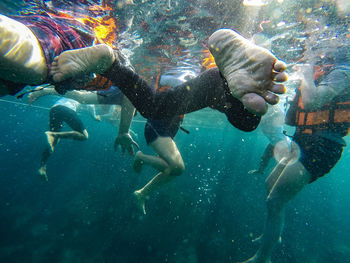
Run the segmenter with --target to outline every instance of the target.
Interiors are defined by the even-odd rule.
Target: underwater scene
[[[350,124],[350,1],[345,0],[13,0],[0,0],[0,7],[0,188],[0,263],[32,262],[39,263],[233,263],[244,262],[267,263],[327,263],[350,262],[350,153],[348,131]],[[253,101],[263,101],[262,111]],[[248,94],[255,94],[248,101],[243,98]]]

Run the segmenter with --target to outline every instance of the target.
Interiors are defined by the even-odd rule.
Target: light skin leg
[[[284,166],[281,166],[273,172],[281,171],[278,177],[274,173],[270,174],[275,178],[266,181],[272,183],[266,187],[268,187],[269,193],[266,200],[268,212],[264,233],[261,239],[262,243],[256,254],[251,258],[244,262],[265,263],[271,262],[270,259],[272,249],[278,242],[281,234],[284,218],[284,208],[285,204],[297,195],[310,181],[311,177],[309,173],[300,162],[291,163],[287,164],[284,169],[280,169]]]
[[[54,148],[56,144],[59,139],[67,139],[83,141],[88,139],[88,134],[86,130],[82,131],[84,132],[73,131],[65,132],[55,132],[49,131],[45,132],[47,136],[48,142],[50,146],[52,151],[54,151]]]
[[[64,97],[72,99],[82,104],[99,104],[98,96],[95,92],[83,91],[76,91],[78,90],[71,91],[67,91],[66,94],[62,95],[55,91],[56,90],[52,87],[48,87],[43,89],[42,90],[40,86],[39,88],[38,86],[37,91],[33,92],[28,95],[28,102],[31,104],[41,97],[46,96],[52,95]]]
[[[85,129],[82,133],[77,131],[61,132],[46,131],[45,134],[46,134],[49,147],[44,150],[42,154],[41,164],[39,170],[38,168],[38,173],[44,180],[48,181],[48,178],[46,170],[48,160],[55,148],[55,147],[60,140],[61,139],[69,139],[82,141],[88,139],[88,134],[86,130]]]
[[[182,174],[184,170],[184,164],[180,153],[174,141],[169,137],[158,137],[155,141],[151,143],[152,148],[158,153],[159,157],[151,158],[155,156],[142,155],[143,159],[143,163],[151,166],[161,171],[153,178],[142,188],[134,192],[138,205],[145,215],[146,214],[145,205],[145,201],[148,197],[151,194],[160,187],[166,184],[177,176]]]
[[[2,15],[0,15],[0,33],[1,37],[0,42],[0,67],[1,77],[7,80],[19,83],[34,85],[40,85],[47,77],[48,69],[46,63],[41,47],[37,39],[30,29],[24,25],[12,19]]]

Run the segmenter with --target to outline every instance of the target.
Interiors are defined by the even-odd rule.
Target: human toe
[[[264,98],[254,93],[247,93],[249,94],[245,94],[241,99],[241,100],[243,104],[247,109],[249,111],[255,114],[260,116],[265,114],[268,108],[266,102]]]
[[[283,72],[275,72],[274,71],[273,76],[274,81],[279,82],[284,82],[288,80],[288,76],[287,73]]]
[[[261,95],[267,103],[268,103],[272,105],[274,105],[278,103],[279,101],[279,96],[271,92],[267,91],[268,92],[265,92]]]
[[[283,61],[277,60],[276,61],[274,65],[274,70],[278,72],[282,72],[286,70],[287,66],[286,65]]]
[[[284,94],[286,92],[286,88],[285,85],[281,84],[274,84],[273,86],[272,84],[270,91],[274,93],[280,94]]]

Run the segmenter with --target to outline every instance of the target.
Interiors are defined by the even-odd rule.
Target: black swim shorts
[[[340,144],[326,138],[319,136],[307,134],[296,134],[293,139],[299,146],[301,154],[299,161],[301,162],[311,175],[311,179],[310,183],[330,172],[330,170],[334,167],[341,157],[343,150],[344,146]]]
[[[159,137],[170,137],[173,139],[177,133],[179,129],[183,119],[182,117],[177,116],[171,119],[151,120],[147,120],[145,127],[144,133],[146,141],[148,145],[154,141]]]

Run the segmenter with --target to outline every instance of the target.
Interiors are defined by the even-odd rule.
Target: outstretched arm
[[[344,89],[350,87],[350,71],[341,69],[335,69],[329,72],[325,78],[317,85],[314,80],[314,66],[311,64],[307,65],[304,65],[301,70],[302,70],[303,77],[301,81],[301,91],[303,104],[306,110],[313,110],[317,109],[321,107],[326,103],[332,100],[336,96],[341,93]]]
[[[53,87],[53,86],[42,88],[44,87],[40,86],[38,87],[28,95],[28,103],[31,104],[35,102],[38,99],[43,96],[52,95],[61,95],[57,93]]]
[[[36,90],[28,95],[28,100],[30,104],[34,103],[36,100],[43,96],[53,95],[58,96],[69,98],[79,102],[79,103],[84,104],[99,104],[98,97],[98,96],[95,92],[83,91],[76,91],[78,90],[69,91],[65,94],[63,95],[55,91],[56,90],[52,87],[45,88],[40,90],[41,87],[38,87]]]
[[[129,132],[132,120],[135,113],[135,108],[131,103],[128,98],[124,96],[122,104],[122,108],[121,113],[119,129],[118,135],[115,141],[114,147],[116,151],[119,145],[122,149],[123,154],[125,154],[126,149],[128,151],[130,155],[134,155],[134,151],[133,146],[139,147],[138,145],[131,136]]]

